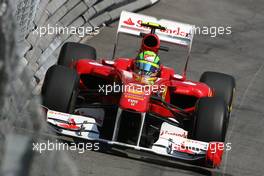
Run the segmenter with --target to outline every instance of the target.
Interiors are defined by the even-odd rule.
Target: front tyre
[[[62,46],[58,60],[58,65],[67,66],[65,67],[70,67],[73,62],[78,60],[81,59],[87,59],[96,60],[96,52],[95,48],[91,47],[91,46],[79,43],[69,42],[67,43],[66,43]]]
[[[74,110],[74,106],[78,91],[79,79],[79,77],[76,71],[72,69],[58,65],[53,65],[55,66],[50,67],[47,72],[45,76],[44,82],[42,88],[42,97],[43,105],[49,109],[62,112],[68,113],[72,113]]]
[[[217,97],[205,97],[207,98],[202,98],[197,102],[195,114],[195,120],[193,132],[194,138],[195,139],[200,141],[209,142],[215,141],[222,142],[225,140],[225,136],[227,127],[227,120],[228,112],[226,104],[221,98]]]
[[[195,114],[195,119],[193,133],[193,138],[198,141],[209,142],[209,147],[207,151],[205,161],[205,166],[213,168],[220,165],[222,158],[223,150],[217,147],[213,152],[211,146],[218,147],[218,145],[224,144],[225,138],[228,123],[228,111],[227,106],[223,99],[218,97],[205,97],[207,98],[202,98],[197,102]]]

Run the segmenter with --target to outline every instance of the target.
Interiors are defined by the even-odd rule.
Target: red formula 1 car
[[[99,141],[108,145],[121,146],[187,161],[201,161],[210,167],[215,167],[220,165],[224,147],[224,142],[230,114],[235,86],[235,81],[233,77],[222,73],[208,72],[203,73],[199,82],[187,80],[186,73],[194,32],[194,26],[167,20],[158,20],[153,17],[122,11],[117,34],[117,42],[120,33],[134,35],[142,38],[140,51],[149,50],[158,53],[158,50],[168,50],[168,48],[160,45],[161,41],[189,48],[185,69],[182,75],[176,74],[172,68],[161,65],[159,73],[154,83],[150,84],[142,82],[143,77],[135,72],[135,58],[115,58],[114,60],[96,59],[96,51],[93,47],[77,43],[67,43],[62,47],[57,64],[48,69],[42,88],[43,106],[47,108],[47,121],[56,132],[62,135],[94,141]],[[115,50],[118,45],[116,41]]]

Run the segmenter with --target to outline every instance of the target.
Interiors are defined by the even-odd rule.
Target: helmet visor
[[[139,70],[139,74],[143,75],[147,75],[151,76],[151,74],[156,73],[159,71],[159,65],[154,63],[149,62],[144,60],[137,60],[135,64],[136,64],[137,69]]]

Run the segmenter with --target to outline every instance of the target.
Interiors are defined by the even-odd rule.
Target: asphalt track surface
[[[140,12],[149,15],[168,19],[181,21],[199,26],[232,26],[232,34],[220,36],[213,38],[208,35],[196,35],[194,39],[191,62],[190,62],[188,75],[190,79],[198,80],[202,72],[209,70],[222,72],[233,75],[236,79],[237,84],[236,95],[234,103],[233,111],[227,135],[226,141],[232,143],[232,150],[225,153],[222,166],[219,170],[211,170],[194,167],[184,166],[179,163],[174,166],[164,166],[142,161],[96,152],[86,152],[82,155],[75,152],[70,152],[70,157],[76,165],[80,175],[98,175],[111,176],[124,175],[128,176],[132,175],[143,176],[150,175],[154,176],[187,175],[264,175],[264,154],[263,150],[264,142],[264,64],[263,49],[264,43],[263,24],[264,14],[264,2],[260,0],[162,0],[159,3],[150,8],[144,10]],[[87,43],[97,48],[98,56],[104,58],[111,57],[116,29],[117,22],[109,26],[104,28],[99,35],[88,41]],[[164,64],[175,68],[180,73],[185,59],[178,57],[180,52],[172,49],[167,53],[161,53],[161,59]],[[120,42],[121,50],[120,54],[126,56],[133,56],[137,53],[138,45],[128,38]]]

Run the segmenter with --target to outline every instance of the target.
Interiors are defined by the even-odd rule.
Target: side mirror
[[[172,77],[173,79],[178,80],[183,80],[184,78],[182,75],[178,74],[174,74]]]
[[[102,64],[105,65],[112,66],[116,63],[114,62],[115,61],[109,60],[102,59]]]

